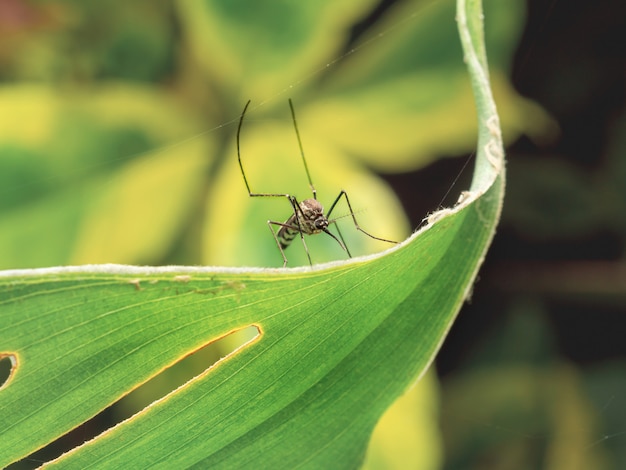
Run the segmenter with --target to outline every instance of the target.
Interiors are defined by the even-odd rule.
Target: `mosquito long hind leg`
[[[312,180],[306,160],[304,153],[296,118],[294,107],[291,99],[288,100],[290,108],[292,117],[292,119],[299,147],[301,156],[304,166],[307,177],[314,199],[317,199],[317,192],[313,184]]]
[[[250,197],[285,197],[290,198],[289,194],[281,193],[256,193],[252,192],[244,170],[241,158],[240,143],[240,137],[242,126],[246,112],[252,100],[248,100],[242,112],[238,125],[236,136],[237,156],[240,169],[244,182]]]
[[[248,100],[243,109],[238,125],[236,136],[236,141],[238,161],[241,173],[248,192],[251,197],[251,194],[250,187],[245,174],[242,163],[241,159],[240,146],[240,135],[242,126],[247,109],[251,102],[251,100]]]
[[[371,238],[381,241],[391,243],[397,244],[398,242],[390,240],[375,236],[369,233],[360,227],[357,221],[356,217],[352,208],[347,194],[345,190],[341,190],[339,194],[332,204],[327,214],[329,218],[336,205],[343,195],[348,206],[349,212],[354,224],[356,229],[363,233]],[[336,222],[335,224],[338,228]]]

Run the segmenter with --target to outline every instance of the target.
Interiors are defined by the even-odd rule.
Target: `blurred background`
[[[290,214],[286,200],[249,199],[236,160],[235,132],[244,103],[252,100],[241,134],[241,156],[253,192],[288,192],[302,198],[311,197],[286,99],[293,98],[304,149],[320,201],[328,207],[342,188],[346,190],[363,228],[380,237],[401,240],[420,226],[429,212],[454,203],[471,179],[476,128],[472,98],[454,22],[453,0],[408,1],[342,0],[316,2],[229,0],[160,0],[92,2],[0,0],[0,269],[95,263],[280,266],[283,262],[264,221],[284,221]],[[508,155],[507,191],[502,222],[474,290],[438,355],[435,370],[384,419],[394,438],[378,430],[368,457],[369,468],[599,469],[626,468],[626,267],[624,260],[626,229],[625,8],[618,1],[485,0],[487,52]],[[381,250],[387,246],[352,231],[346,206],[335,209],[348,245],[355,256]],[[332,240],[310,236],[308,244],[314,263],[346,256]],[[119,419],[120,410],[108,410],[72,438],[80,441]],[[308,264],[303,249],[295,244],[286,252],[290,266]],[[133,411],[150,402],[150,391],[121,407]],[[195,359],[203,370],[207,359]]]

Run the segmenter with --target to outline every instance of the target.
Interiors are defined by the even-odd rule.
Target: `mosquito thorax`
[[[311,233],[317,233],[327,228],[329,223],[323,212],[323,207],[321,203],[315,199],[311,198],[300,202],[300,206],[302,213],[299,218],[302,225],[306,226],[306,232]]]

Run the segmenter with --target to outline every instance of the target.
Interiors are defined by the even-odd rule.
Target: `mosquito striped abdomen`
[[[299,231],[296,225],[296,219],[295,214],[290,217],[280,229],[277,234],[277,236],[281,249],[285,249],[288,247],[299,232]]]

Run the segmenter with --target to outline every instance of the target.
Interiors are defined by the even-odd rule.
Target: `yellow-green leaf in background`
[[[242,100],[250,96],[263,97],[273,94],[277,82],[294,83],[302,78],[303,74],[320,68],[331,58],[338,55],[351,25],[370,10],[375,2],[371,0],[326,0],[313,3],[274,1],[261,3],[244,0],[182,0],[178,5],[195,54],[200,63],[221,89],[232,91],[230,97]]]
[[[150,88],[118,84],[110,84],[91,92],[67,94],[46,86],[22,85],[0,87],[0,106],[4,110],[0,123],[0,264],[4,268],[29,267],[60,264],[101,262],[140,263],[165,256],[173,237],[177,236],[201,192],[202,176],[213,154],[212,133],[189,140],[185,139],[199,131],[197,122],[167,96]]]

